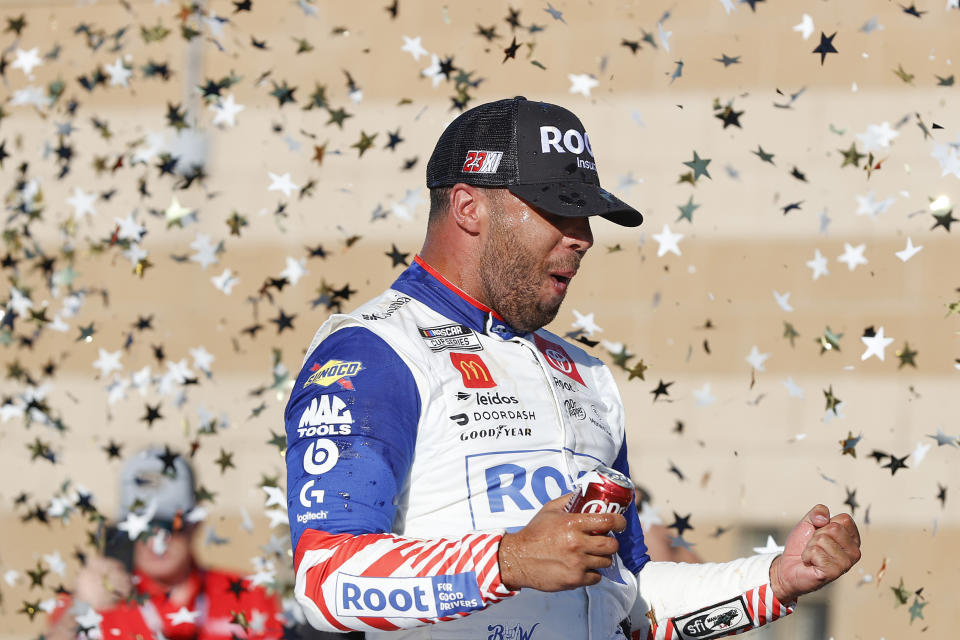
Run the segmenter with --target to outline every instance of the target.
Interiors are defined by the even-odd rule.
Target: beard
[[[484,276],[481,282],[487,304],[496,312],[514,329],[520,332],[532,332],[548,324],[556,317],[564,296],[558,295],[543,299],[544,282],[551,270],[576,269],[580,259],[576,259],[570,264],[542,265],[527,249],[521,239],[520,229],[509,228],[503,224],[501,215],[493,215],[491,219],[489,234],[480,256],[480,269]]]

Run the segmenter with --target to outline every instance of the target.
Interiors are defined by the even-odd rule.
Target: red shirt
[[[231,640],[235,637],[250,640],[278,640],[284,633],[277,600],[261,587],[254,586],[237,574],[217,570],[201,569],[193,571],[189,577],[186,604],[174,604],[169,601],[167,592],[142,572],[135,571],[137,592],[147,597],[141,606],[134,601],[122,603],[108,610],[99,611],[102,636],[103,640],[155,640],[154,630],[158,628],[167,640]],[[55,621],[70,603],[63,603],[52,616]]]

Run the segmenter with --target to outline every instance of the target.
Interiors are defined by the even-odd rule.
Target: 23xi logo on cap
[[[467,152],[464,164],[461,172],[488,173],[495,173],[503,156],[503,152],[498,151],[476,150],[471,150]]]
[[[469,388],[491,388],[497,386],[488,368],[481,358],[475,354],[468,354],[451,352],[450,357],[452,364],[461,374],[464,387]]]

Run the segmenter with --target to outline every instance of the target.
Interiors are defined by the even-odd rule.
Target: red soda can
[[[623,514],[634,498],[634,484],[628,477],[612,468],[600,464],[577,481],[573,494],[567,504],[565,510],[572,513],[591,513],[595,514],[608,513]]]

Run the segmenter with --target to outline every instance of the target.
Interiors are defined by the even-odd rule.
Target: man
[[[298,599],[312,625],[329,630],[366,630],[368,637],[463,638],[494,640],[542,638],[622,638],[631,624],[635,638],[711,638],[756,627],[789,613],[798,597],[840,576],[859,559],[859,535],[851,519],[816,505],[796,526],[782,555],[762,555],[721,564],[692,565],[649,562],[634,504],[623,514],[569,514],[562,509],[575,480],[602,462],[628,475],[623,409],[611,372],[596,358],[542,329],[555,315],[592,242],[589,216],[598,215],[626,227],[641,224],[641,214],[600,187],[592,147],[580,121],[565,108],[518,98],[481,105],[460,115],[441,135],[426,169],[432,204],[424,247],[414,263],[385,293],[351,313],[329,317],[312,341],[286,410],[288,499]]]
[[[140,452],[124,464],[120,482],[121,521],[108,544],[112,553],[129,563],[130,573],[121,559],[97,556],[89,558],[77,577],[72,600],[66,597],[52,615],[48,640],[82,637],[152,640],[230,640],[234,638],[265,640],[281,638],[283,630],[276,599],[236,574],[200,567],[191,549],[197,526],[190,521],[196,505],[193,473],[186,460],[167,449],[149,449]]]

